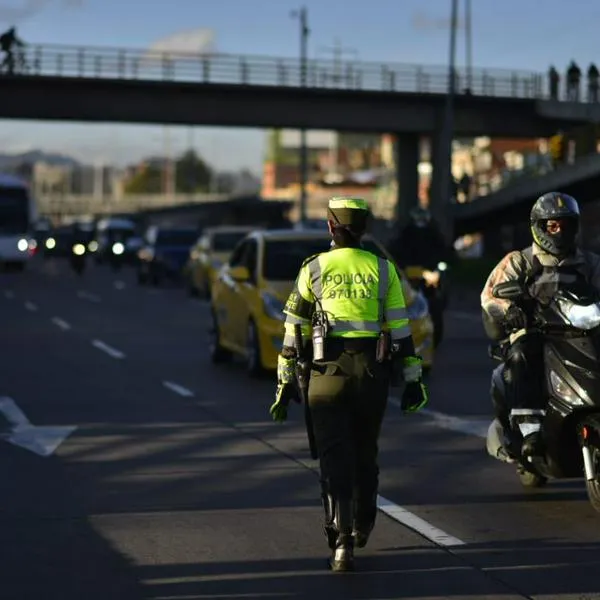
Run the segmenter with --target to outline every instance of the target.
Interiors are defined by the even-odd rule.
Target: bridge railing
[[[36,198],[39,212],[43,214],[59,214],[68,215],[93,214],[110,214],[116,212],[136,212],[153,209],[185,205],[189,204],[218,202],[232,198],[232,194],[179,194],[175,195],[153,194],[135,194],[118,197],[107,195],[100,196],[71,194],[47,193],[37,193]]]
[[[219,54],[172,53],[101,47],[79,47],[52,45],[26,45],[15,58],[14,73],[23,75],[161,81],[263,86],[323,88],[345,90],[364,90],[389,92],[444,93],[448,90],[448,68],[443,66],[324,60],[308,60],[304,69],[299,59]],[[472,95],[527,98],[543,98],[548,87],[545,74],[519,70],[487,69],[473,69],[470,79],[464,70],[456,69],[456,91],[462,95],[468,87]]]

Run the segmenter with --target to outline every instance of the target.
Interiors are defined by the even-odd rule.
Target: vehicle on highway
[[[37,244],[33,236],[33,231],[37,218],[37,209],[34,197],[31,193],[27,183],[16,177],[0,173],[0,265],[22,271],[35,251]]]
[[[236,248],[227,264],[223,266],[213,284],[211,298],[211,325],[209,336],[211,358],[213,362],[223,362],[235,354],[245,357],[248,372],[253,375],[276,368],[278,354],[281,348],[284,331],[284,316],[282,311],[303,261],[309,256],[329,250],[331,239],[328,233],[315,231],[268,230],[251,232]],[[411,322],[412,333],[417,352],[423,357],[424,368],[429,369],[433,363],[433,327],[426,300],[420,292],[412,288],[403,273],[396,267],[401,279]],[[363,239],[363,247],[381,257],[392,259],[381,243],[367,234]]]
[[[87,261],[87,257],[86,255],[88,251],[84,242],[79,241],[74,243],[71,250],[70,260],[70,264],[71,268],[75,271],[75,273],[81,276],[84,272],[86,267]]]
[[[74,233],[71,226],[61,226],[50,230],[46,233],[44,238],[41,242],[41,251],[44,258],[66,258],[70,257],[74,241]]]
[[[95,253],[95,261],[99,264],[106,262],[113,266],[118,267],[127,262],[130,262],[135,255],[135,250],[128,250],[127,241],[136,235],[137,226],[135,222],[130,219],[118,217],[110,217],[102,219],[97,223],[96,230],[95,239],[89,242],[89,250]]]
[[[191,295],[199,295],[205,298],[210,298],[210,290],[214,279],[222,265],[228,261],[235,247],[245,236],[257,228],[250,226],[219,226],[206,228],[190,251],[189,258],[184,270],[188,289]]]
[[[434,344],[436,348],[442,342],[444,335],[444,313],[447,307],[449,298],[448,289],[449,285],[448,278],[448,263],[441,261],[431,265],[406,265],[403,270],[413,287],[421,290],[428,302],[430,312],[434,326]]]
[[[150,282],[157,287],[164,279],[177,280],[182,276],[184,266],[189,256],[190,248],[198,238],[198,228],[182,227],[172,227],[152,226],[147,229],[144,238],[144,245],[138,250],[137,278],[140,285]]]
[[[293,226],[294,231],[307,231],[305,230],[314,231],[328,231],[328,223],[326,219],[307,219],[304,221],[297,221]]]
[[[516,465],[520,480],[525,487],[541,487],[548,479],[579,478],[584,475],[589,499],[595,510],[600,511],[600,299],[596,291],[586,285],[586,289],[570,290],[560,289],[547,306],[536,303],[531,322],[524,332],[541,335],[543,342],[544,369],[542,374],[547,401],[544,415],[516,415],[495,419],[488,430],[487,451],[493,457]],[[497,283],[492,292],[495,297],[519,304],[526,299],[526,290],[519,281]],[[494,370],[492,377],[492,396],[497,406],[505,406],[504,363]],[[523,437],[538,431],[541,436],[541,449],[526,459],[521,453]],[[501,362],[505,359],[502,344],[495,344],[490,347],[490,355]]]

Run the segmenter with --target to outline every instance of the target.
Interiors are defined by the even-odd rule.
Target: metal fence
[[[188,204],[218,202],[232,198],[232,194],[179,194],[174,196],[161,194],[151,195],[142,194],[138,195],[126,195],[121,197],[105,196],[98,197],[90,195],[52,194],[37,194],[36,197],[39,210],[41,214],[77,215],[94,214],[109,214],[122,212],[126,213],[143,211],[152,209],[179,206]]]
[[[448,68],[443,66],[324,60],[309,60],[303,65],[299,59],[219,54],[164,53],[127,49],[96,47],[79,47],[52,45],[28,45],[23,48],[15,59],[14,74],[40,76],[97,78],[259,86],[326,88],[326,89],[424,93],[446,93],[448,86]],[[518,69],[484,69],[474,68],[469,77],[464,70],[456,69],[456,89],[458,94],[470,93],[481,96],[532,98],[547,97],[548,86],[547,75]]]

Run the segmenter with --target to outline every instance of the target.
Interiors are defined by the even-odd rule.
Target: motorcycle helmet
[[[411,210],[409,214],[410,222],[419,228],[425,227],[429,224],[431,220],[431,216],[430,211],[424,208],[419,206]]]
[[[530,215],[530,226],[534,242],[543,250],[555,256],[564,256],[572,252],[576,246],[576,238],[579,230],[580,214],[578,203],[572,196],[558,192],[549,192],[539,197],[532,208]],[[557,231],[549,231],[548,226],[548,221],[560,221],[560,226]]]

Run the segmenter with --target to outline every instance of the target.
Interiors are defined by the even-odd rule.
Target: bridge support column
[[[397,191],[396,195],[395,218],[396,221],[401,227],[407,222],[409,211],[417,206],[419,201],[419,179],[418,166],[420,159],[420,137],[416,134],[402,134],[395,137],[394,145],[394,158],[396,174],[396,187]]]
[[[431,136],[430,145],[430,149],[432,172],[429,193],[429,208],[433,217],[438,224],[445,237],[450,243],[454,242],[454,225],[451,215],[451,206],[452,198],[450,197],[451,189],[450,182],[452,177],[451,166],[451,156],[449,156],[449,147],[441,130]]]

